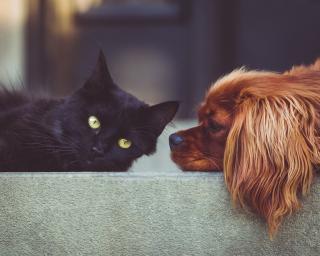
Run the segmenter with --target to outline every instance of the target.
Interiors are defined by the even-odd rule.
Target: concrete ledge
[[[221,174],[177,173],[53,173],[0,173],[0,256],[75,255],[140,255],[269,255],[320,255],[320,184],[319,179],[313,187],[311,195],[304,200],[303,210],[286,220],[274,242],[269,240],[264,223],[255,216],[231,208],[228,194]]]

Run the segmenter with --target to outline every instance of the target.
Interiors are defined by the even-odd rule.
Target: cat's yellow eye
[[[98,118],[94,116],[90,116],[88,119],[88,123],[91,128],[94,129],[99,129],[101,125],[99,120]]]
[[[118,145],[120,148],[127,149],[131,147],[132,143],[131,141],[124,138],[120,138],[118,141]]]

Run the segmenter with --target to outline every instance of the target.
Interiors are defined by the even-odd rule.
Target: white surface
[[[196,124],[196,120],[187,120],[183,121],[175,121],[171,124],[167,126],[163,133],[161,135],[158,140],[157,149],[156,153],[150,156],[144,156],[137,160],[131,168],[130,171],[137,172],[177,172],[181,172],[177,166],[171,161],[170,156],[169,139],[168,141],[169,135],[179,130],[184,129],[190,128]]]

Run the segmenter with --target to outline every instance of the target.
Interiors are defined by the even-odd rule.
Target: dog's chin
[[[178,166],[181,170],[186,171],[208,172],[218,172],[223,170],[219,167],[217,163],[216,164],[213,160],[209,160],[205,158],[183,155],[185,156],[180,156],[180,155],[174,152],[171,153],[171,158]]]

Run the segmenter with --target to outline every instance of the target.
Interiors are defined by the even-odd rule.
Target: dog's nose
[[[171,149],[176,146],[177,146],[183,142],[183,138],[179,135],[175,133],[173,135],[172,133],[169,137],[169,144]]]

